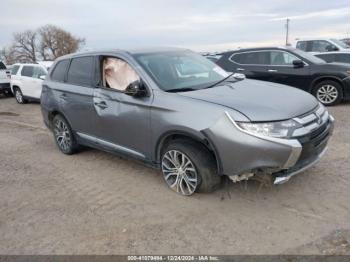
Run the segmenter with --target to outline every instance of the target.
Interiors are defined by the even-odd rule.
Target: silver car
[[[82,145],[92,147],[137,159],[161,170],[166,184],[177,193],[188,196],[196,192],[210,192],[219,186],[222,178],[227,175],[234,182],[248,179],[254,176],[272,176],[275,184],[286,182],[294,175],[308,168],[317,162],[327,149],[327,142],[332,133],[334,120],[327,110],[311,95],[296,88],[265,82],[245,79],[242,75],[230,74],[200,55],[185,49],[149,49],[128,51],[115,50],[74,54],[57,59],[43,84],[41,104],[44,121],[52,131],[58,148],[65,154],[72,154]]]

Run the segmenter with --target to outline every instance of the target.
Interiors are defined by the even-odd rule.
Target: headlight
[[[241,128],[250,133],[256,135],[273,137],[278,138],[285,138],[289,136],[293,131],[295,129],[300,127],[300,124],[293,120],[288,120],[284,121],[276,122],[258,123],[254,123],[238,122],[237,123]]]

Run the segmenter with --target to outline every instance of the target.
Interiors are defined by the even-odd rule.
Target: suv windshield
[[[230,75],[230,74],[212,62],[198,54],[188,51],[175,51],[171,52],[166,52],[134,55],[136,59],[147,72],[151,75],[153,79],[160,87],[162,89],[166,91],[184,91],[201,89],[209,87],[216,83],[222,81]]]

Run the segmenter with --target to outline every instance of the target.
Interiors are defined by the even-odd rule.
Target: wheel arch
[[[320,83],[324,81],[332,81],[336,82],[341,86],[343,94],[344,94],[344,86],[341,79],[335,76],[321,76],[313,80],[310,87],[310,93],[313,93],[316,86]]]
[[[189,132],[177,130],[172,130],[174,131],[169,131],[163,134],[158,140],[156,144],[154,155],[154,159],[158,165],[161,161],[161,157],[162,149],[164,149],[171,141],[178,140],[187,140],[187,141],[196,143],[200,144],[206,148],[212,155],[216,163],[216,166],[218,174],[221,174],[222,167],[221,162],[219,156],[215,147],[208,137],[202,133],[201,132],[199,136]]]
[[[48,118],[50,127],[50,129],[52,128],[52,124],[53,120],[56,115],[60,115],[67,121],[71,128],[71,124],[70,122],[60,110],[54,109],[52,110],[50,110],[48,114]]]

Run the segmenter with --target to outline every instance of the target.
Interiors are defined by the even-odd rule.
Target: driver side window
[[[296,60],[298,60],[298,58],[291,54],[286,52],[278,51],[271,51],[270,53],[270,57],[271,65],[289,66],[293,65],[293,61]]]
[[[326,52],[330,51],[335,48],[335,46],[329,42],[324,40],[314,40],[316,41],[312,41],[312,52]]]
[[[122,92],[132,83],[141,79],[136,72],[128,63],[121,59],[113,57],[104,57],[101,63],[102,87],[114,89]]]

